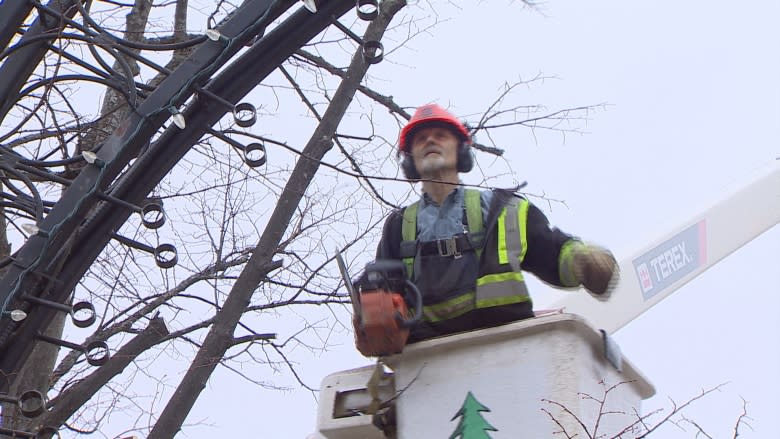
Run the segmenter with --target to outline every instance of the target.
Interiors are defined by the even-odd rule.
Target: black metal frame
[[[124,205],[104,201],[98,194],[102,192],[131,204],[139,204],[195,143],[230,109],[205,95],[215,95],[234,105],[297,50],[331,24],[331,16],[339,17],[355,6],[355,0],[334,0],[322,2],[316,15],[300,8],[266,34],[265,29],[271,21],[295,5],[297,1],[250,0],[217,29],[228,39],[239,37],[231,47],[224,47],[224,40],[203,42],[184,63],[167,77],[124,121],[119,129],[99,147],[97,164],[87,165],[71,183],[61,198],[38,225],[41,231],[27,240],[0,281],[0,304],[9,299],[9,309],[24,306],[21,296],[32,296],[56,302],[64,302],[78,282],[110,240],[112,235],[133,212]],[[46,307],[31,307],[27,319],[16,323],[7,318],[0,319],[0,383],[0,392],[7,386],[31,352],[36,337],[56,311]],[[23,0],[8,0],[0,8],[0,22],[18,19],[17,24],[0,27],[0,42],[17,29],[29,11],[29,3]],[[183,114],[187,123],[184,130],[170,125],[153,144],[148,143],[171,116],[168,108],[177,108],[194,95]],[[0,79],[4,68],[22,70],[30,66],[10,57],[0,70]],[[257,37],[257,41],[242,55],[227,65],[236,52]],[[0,96],[15,95],[19,91],[3,94],[3,87],[15,88],[16,84],[0,81]],[[4,8],[17,8],[6,16]],[[211,78],[212,73],[224,67],[219,74]],[[132,166],[125,170],[131,159],[136,159]],[[7,107],[0,99],[0,109]],[[198,88],[207,92],[199,95]]]

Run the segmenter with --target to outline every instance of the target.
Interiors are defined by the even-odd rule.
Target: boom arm
[[[780,222],[780,157],[759,172],[748,182],[727,193],[717,202],[654,241],[643,249],[620,261],[621,278],[609,301],[597,301],[585,294],[572,294],[552,305],[556,308],[564,308],[565,312],[583,315],[595,326],[611,334],[646,311],[716,263]]]

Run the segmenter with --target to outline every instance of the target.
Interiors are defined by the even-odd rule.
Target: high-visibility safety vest
[[[435,241],[433,245],[440,249],[438,257],[449,258],[446,263],[450,266],[466,263],[479,264],[475,282],[465,288],[457,288],[455,293],[436,294],[435,303],[429,303],[423,289],[423,319],[433,323],[457,317],[475,309],[493,307],[531,301],[521,268],[527,249],[526,230],[529,202],[522,198],[511,196],[509,201],[502,207],[494,226],[488,223],[486,231],[483,222],[480,190],[466,189],[464,195],[467,229],[465,235],[476,257],[466,259],[456,248],[456,237]],[[404,209],[401,227],[402,242],[400,248],[401,257],[406,265],[409,278],[417,284],[436,285],[444,274],[440,272],[432,272],[420,263],[420,250],[424,245],[431,247],[431,243],[417,242],[417,221],[418,201]],[[457,266],[450,274],[461,272]],[[426,282],[421,282],[421,277],[427,277]]]

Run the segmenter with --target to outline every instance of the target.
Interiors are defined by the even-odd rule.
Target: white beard
[[[424,157],[421,161],[418,171],[421,176],[435,174],[447,168],[447,164],[445,158],[439,154],[431,154]]]

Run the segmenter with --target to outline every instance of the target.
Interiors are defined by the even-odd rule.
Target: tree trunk
[[[36,390],[46,395],[49,389],[49,377],[54,367],[59,350],[59,346],[47,343],[38,342],[20,370],[20,374],[14,379],[9,387],[9,395],[16,396],[28,390]],[[2,407],[2,427],[22,431],[31,431],[37,420],[23,417],[16,404],[4,403]],[[66,313],[58,312],[52,320],[44,334],[51,337],[61,338],[66,319]]]
[[[101,109],[101,119],[97,125],[86,133],[80,140],[76,154],[86,150],[91,150],[104,141],[119,125],[126,115],[128,106],[122,95],[112,88],[107,88]],[[152,0],[135,0],[132,10],[126,17],[124,39],[133,42],[142,42],[148,21],[149,14],[152,6]],[[130,72],[124,72],[118,59],[111,67],[123,74],[131,74],[130,78],[137,76],[140,72],[136,61],[124,55],[119,54],[130,68]],[[140,52],[135,49],[129,49],[136,53]]]
[[[12,379],[8,389],[8,394],[13,397],[18,395],[27,390],[36,390],[46,395],[49,389],[49,382],[48,378],[54,366],[59,350],[58,346],[45,343],[38,343],[20,370],[20,375]],[[24,417],[16,404],[4,403],[0,407],[1,418],[0,425],[6,428],[25,431],[31,427],[33,420]],[[11,253],[11,247],[7,235],[7,224],[4,209],[0,208],[0,260],[7,258]],[[59,338],[64,327],[65,317],[64,313],[57,313],[46,330],[45,335]],[[5,270],[0,270],[1,277]]]

